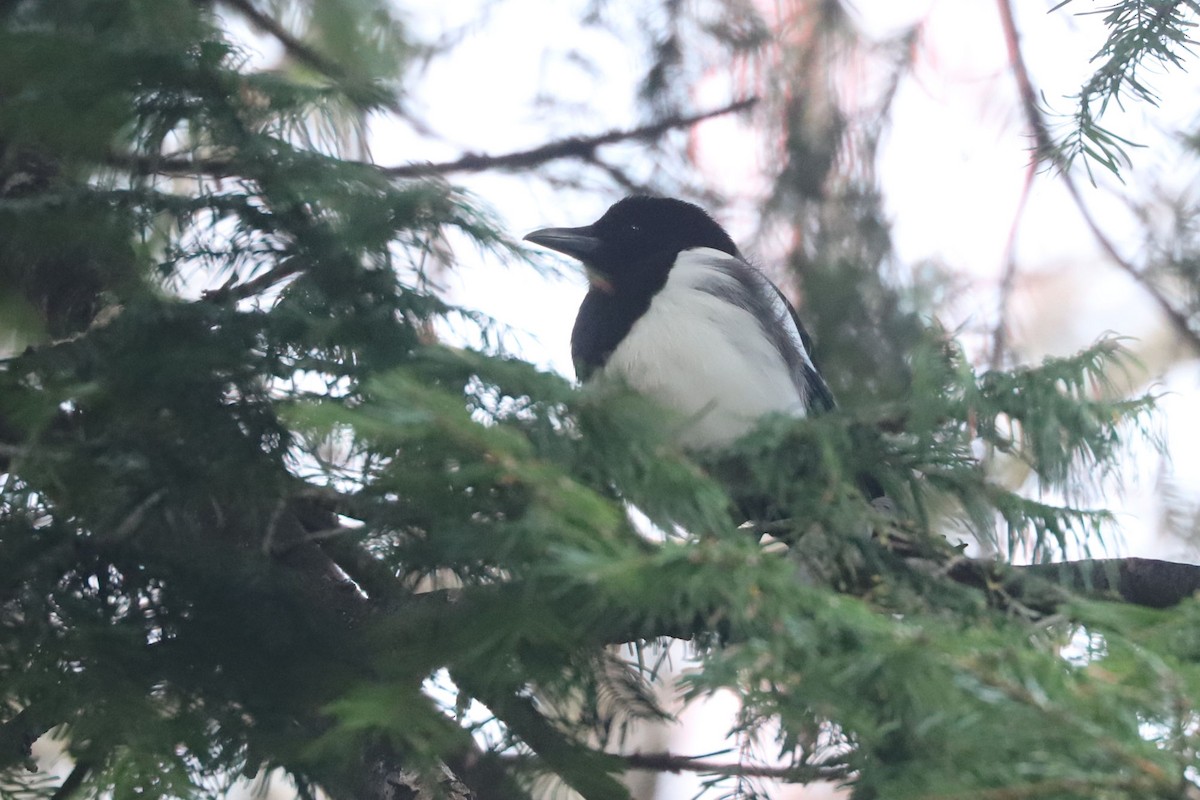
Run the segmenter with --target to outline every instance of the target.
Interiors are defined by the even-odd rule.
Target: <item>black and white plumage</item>
[[[591,286],[580,308],[572,335],[572,354],[578,376],[585,381],[612,375],[687,420],[681,439],[686,446],[701,449],[726,446],[748,431],[767,413],[802,415],[831,409],[834,399],[811,358],[811,343],[792,307],[773,283],[744,259],[724,229],[699,207],[676,199],[635,196],[617,202],[596,223],[576,228],[545,228],[526,235],[526,240],[575,257],[585,264]]]

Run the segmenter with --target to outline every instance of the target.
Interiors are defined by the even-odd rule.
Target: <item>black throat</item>
[[[666,284],[671,264],[639,265],[623,273],[622,278],[612,284],[612,292],[595,286],[589,290],[580,307],[571,335],[571,354],[577,377],[582,381],[588,380],[594,372],[605,365],[614,351],[636,323],[649,309],[652,299]],[[666,257],[671,263],[676,258],[673,254]]]

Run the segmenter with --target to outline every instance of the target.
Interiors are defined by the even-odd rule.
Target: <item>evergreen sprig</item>
[[[1128,160],[1125,148],[1139,145],[1099,122],[1113,101],[1123,108],[1127,102],[1157,104],[1160,98],[1145,76],[1147,70],[1155,66],[1182,70],[1196,42],[1192,35],[1200,10],[1200,4],[1191,0],[1124,0],[1086,13],[1103,15],[1103,22],[1109,29],[1107,39],[1091,60],[1100,64],[1073,98],[1078,104],[1069,129],[1057,144],[1058,156],[1067,166],[1080,156],[1086,157],[1117,175]],[[1072,0],[1064,0],[1051,10],[1057,10],[1069,4]]]

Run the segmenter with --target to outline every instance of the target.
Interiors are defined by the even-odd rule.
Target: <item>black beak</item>
[[[534,231],[525,236],[525,240],[568,255],[587,263],[600,249],[601,241],[595,234],[591,225],[575,228],[545,228]]]

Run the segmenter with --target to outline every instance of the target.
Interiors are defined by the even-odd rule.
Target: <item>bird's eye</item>
[[[634,232],[638,232],[642,229],[640,225],[631,222],[628,226],[629,231]]]

